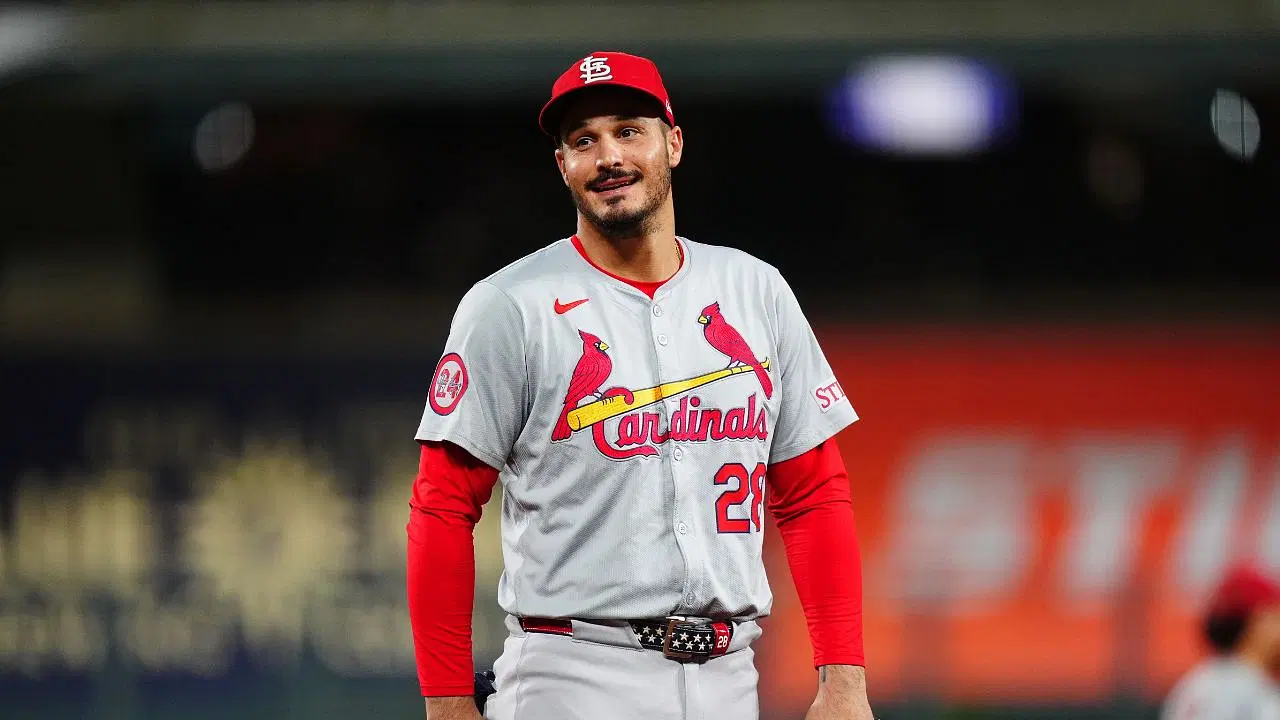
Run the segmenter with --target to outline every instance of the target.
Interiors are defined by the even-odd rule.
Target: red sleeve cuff
[[[421,685],[421,693],[423,697],[452,697],[473,696],[475,693],[475,687],[474,680],[464,685],[446,685],[442,684],[434,685]]]
[[[862,591],[861,562],[847,473],[836,442],[829,440],[806,453],[770,467],[768,477],[770,492],[768,502],[783,541],[790,569],[807,622],[814,653],[814,667],[830,664],[865,665],[862,625]]]
[[[474,690],[471,622],[474,598],[475,570],[473,532],[499,474],[458,447],[447,443],[422,443],[419,473],[414,483],[407,534],[407,596],[420,684],[423,696],[470,696]]]

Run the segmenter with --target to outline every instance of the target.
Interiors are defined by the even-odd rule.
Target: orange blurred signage
[[[865,634],[872,700],[926,694],[954,701],[1086,702],[1129,690],[1157,698],[1201,653],[1196,627],[1201,603],[1227,561],[1246,557],[1280,573],[1280,338],[1253,333],[1171,333],[1144,335],[973,333],[864,335],[843,331],[821,334],[827,352],[862,419],[839,438],[852,482],[864,562]],[[769,534],[768,563],[777,601],[758,650],[765,704],[793,707],[811,700],[815,684],[807,633],[776,533]]]

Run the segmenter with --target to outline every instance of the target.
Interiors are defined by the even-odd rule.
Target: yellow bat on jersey
[[[687,379],[664,383],[658,386],[632,391],[632,402],[627,403],[625,397],[620,395],[598,400],[572,410],[567,417],[570,428],[575,431],[584,429],[595,424],[657,402],[665,398],[676,396],[727,377],[745,372],[755,372],[751,366],[739,365],[707,373]],[[769,369],[769,361],[767,357],[761,364],[764,369]]]

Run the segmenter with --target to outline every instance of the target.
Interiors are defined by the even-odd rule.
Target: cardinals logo
[[[608,344],[594,334],[579,330],[579,334],[582,340],[582,353],[572,374],[563,404],[563,409],[552,432],[552,441],[560,441],[570,438],[572,430],[568,420],[570,412],[577,408],[581,401],[589,396],[603,397],[599,390],[612,372],[612,360],[606,352],[609,348]]]
[[[760,383],[766,399],[771,398],[773,393],[773,384],[763,363],[757,359],[740,333],[724,319],[718,302],[714,302],[703,309],[697,321],[704,326],[704,337],[711,346],[729,358],[729,369],[738,366],[747,367],[754,371]]]
[[[581,353],[570,376],[560,412],[551,433],[552,442],[568,440],[575,432],[589,428],[596,448],[606,457],[616,460],[658,456],[657,446],[671,440],[681,442],[766,441],[769,434],[767,409],[754,391],[737,407],[704,406],[702,397],[695,393],[698,388],[734,375],[750,373],[754,375],[766,399],[772,398],[774,388],[769,374],[770,360],[756,357],[741,334],[724,319],[718,303],[713,303],[702,310],[697,320],[708,343],[728,359],[727,366],[687,378],[635,390],[625,387],[605,387],[613,368],[609,345],[597,335],[579,329]],[[644,407],[681,395],[680,406],[665,417],[656,412],[641,412]],[[620,417],[613,431],[607,431],[605,421]]]

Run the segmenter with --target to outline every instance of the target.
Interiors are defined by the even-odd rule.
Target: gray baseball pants
[[[701,663],[680,663],[667,658],[660,652],[643,648],[628,625],[573,621],[573,637],[523,631],[517,618],[507,617],[509,636],[494,667],[496,693],[489,698],[485,710],[486,720],[754,720],[759,719],[758,680],[751,643],[760,636],[760,627],[753,622],[737,625],[727,653]]]

